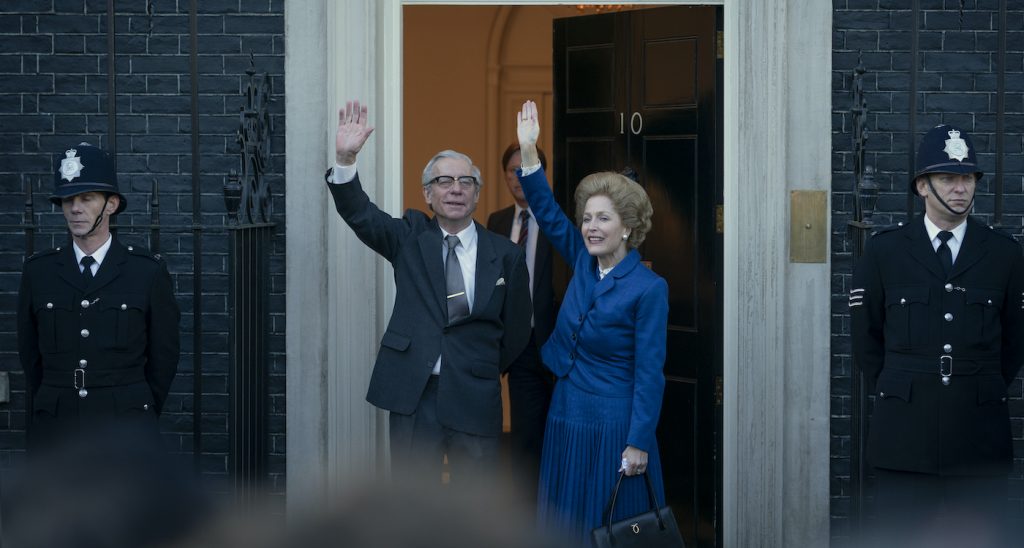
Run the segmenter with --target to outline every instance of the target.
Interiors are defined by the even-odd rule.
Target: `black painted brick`
[[[869,145],[868,163],[879,169],[876,179],[883,188],[877,206],[879,222],[903,220],[906,203],[907,151],[929,126],[942,122],[960,124],[973,130],[980,160],[991,174],[994,162],[997,20],[995,13],[1000,0],[965,0],[962,30],[959,0],[921,0],[924,11],[919,21],[920,70],[917,126],[913,136],[908,136],[909,113],[910,30],[915,24],[904,0],[878,0],[877,7],[869,0],[833,1],[832,104],[833,113],[832,280],[832,401],[831,515],[833,546],[852,534],[849,493],[845,492],[850,471],[849,404],[850,361],[849,318],[843,306],[852,268],[851,245],[845,222],[852,217],[852,193],[850,117],[852,73],[860,54],[869,73],[865,81],[870,112],[868,119]],[[1006,126],[1003,224],[1012,227],[1019,236],[1024,230],[1024,162],[1019,151],[1024,150],[1024,64],[1022,60],[1024,7],[1010,2],[1006,63],[1006,115],[1001,119]],[[1018,450],[1012,480],[1020,483],[1024,468],[1024,401],[1014,389],[1022,384],[1018,378],[1010,389],[1013,432]],[[984,218],[991,216],[993,176],[988,175],[979,186],[978,213]],[[847,43],[869,48],[873,33],[878,35],[877,49],[853,50]],[[883,16],[889,16],[889,28],[878,28]],[[876,9],[880,13],[870,17],[862,12]]]
[[[118,122],[117,156],[121,184],[129,199],[129,211],[118,217],[122,241],[148,246],[148,230],[131,227],[150,223],[148,192],[155,177],[161,182],[160,222],[166,229],[161,239],[183,314],[183,356],[163,420],[170,446],[185,452],[191,451],[191,318],[195,316],[191,277],[191,166],[188,59],[187,8],[175,0],[136,1],[118,0],[116,69]],[[83,139],[107,147],[106,0],[59,0],[60,15],[52,12],[52,2],[6,0],[0,4],[0,172],[13,175],[0,178],[0,223],[19,223],[22,200],[9,191],[26,180],[34,182],[37,221],[47,228],[35,237],[36,249],[65,243],[62,215],[45,200],[50,190],[51,153]],[[222,227],[225,221],[219,190],[228,171],[239,166],[234,135],[250,49],[256,55],[257,69],[270,71],[283,86],[283,2],[243,2],[200,2],[199,31],[200,110],[201,120],[200,160],[203,167],[202,223]],[[204,297],[202,301],[205,396],[204,440],[210,444],[201,458],[203,476],[222,477],[226,471],[226,293],[227,289],[225,232],[210,231],[203,236]],[[271,475],[277,494],[284,490],[284,398],[282,382],[274,383],[270,400],[273,409]],[[14,296],[21,266],[21,234],[4,233],[0,235],[0,305]],[[24,413],[0,411],[0,469],[19,460]],[[281,317],[270,336],[271,360],[281,382],[286,366]],[[283,206],[273,217],[279,224],[279,238],[271,248],[271,280],[283,280]],[[278,183],[271,187],[273,203],[283,205],[283,157],[276,155],[267,178]],[[13,315],[0,310],[0,348],[13,348]],[[274,318],[284,314],[283,287],[272,283],[271,313]],[[13,405],[24,404],[23,380],[15,366],[11,380]],[[247,32],[225,32],[225,17],[208,11],[238,12],[232,24],[247,23]],[[271,108],[279,131],[284,131],[283,96]],[[273,146],[283,148],[283,134],[272,138]],[[145,15],[147,4],[152,6],[154,16]]]
[[[101,18],[97,16],[81,15],[41,15],[37,17],[38,25],[34,32],[38,32],[50,34],[65,33],[63,34],[86,33],[94,33],[99,32]],[[23,29],[24,32],[29,32],[28,29]]]
[[[278,15],[257,16],[235,15],[228,15],[224,17],[224,32],[228,34],[272,34],[282,32],[284,27],[284,18]]]

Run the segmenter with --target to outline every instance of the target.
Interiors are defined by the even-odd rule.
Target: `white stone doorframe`
[[[724,354],[723,541],[725,546],[827,546],[829,537],[829,403],[830,265],[789,263],[789,195],[792,190],[830,191],[831,3],[818,0],[725,0],[701,2],[685,1],[652,3],[724,5]],[[287,423],[287,490],[289,515],[297,515],[344,493],[344,482],[380,472],[386,460],[386,417],[364,402],[368,374],[394,298],[391,267],[369,252],[337,218],[321,179],[330,162],[337,109],[347,97],[367,98],[376,132],[358,162],[368,192],[381,208],[397,215],[401,208],[402,50],[402,0],[285,0],[286,63]],[[502,3],[476,0],[446,2],[452,4]],[[404,4],[428,4],[434,1],[405,0]],[[559,4],[518,0],[518,4]]]

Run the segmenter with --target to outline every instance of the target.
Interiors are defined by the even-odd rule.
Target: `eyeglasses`
[[[457,180],[462,189],[467,190],[472,188],[479,183],[476,178],[472,176],[462,176],[458,177],[446,176],[439,176],[430,180],[427,184],[433,184],[442,189],[446,190],[451,188]]]

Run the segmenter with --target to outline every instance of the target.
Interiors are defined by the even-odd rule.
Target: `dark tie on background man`
[[[947,243],[954,235],[948,231],[940,231],[937,235],[941,242],[937,249],[937,253],[941,264],[947,276],[950,274],[953,262],[951,251]]]
[[[94,277],[93,272],[91,266],[97,261],[91,256],[87,255],[82,258],[80,262],[83,268],[82,273],[83,279],[87,282],[91,281]]]
[[[459,238],[455,235],[449,235],[444,238],[447,246],[447,255],[445,263],[445,270],[447,301],[448,321],[449,325],[469,316],[470,310],[460,263],[455,250],[460,243]]]
[[[521,210],[519,215],[520,225],[519,237],[517,241],[518,244],[525,247],[527,243],[529,232],[529,223],[530,213],[525,209]]]

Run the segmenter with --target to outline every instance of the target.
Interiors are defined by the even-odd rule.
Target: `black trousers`
[[[1007,499],[1007,476],[944,476],[875,468],[875,516],[868,546],[931,547],[962,546],[999,548],[1018,545],[1019,537],[1011,544],[1014,522]]]
[[[436,482],[440,484],[444,470],[444,460],[447,456],[450,484],[476,481],[474,479],[491,480],[497,471],[499,440],[498,436],[480,436],[454,430],[440,424],[437,414],[438,376],[431,376],[414,414],[406,415],[393,412],[389,413],[390,438],[393,475],[400,479],[406,477],[414,478],[427,484]]]

